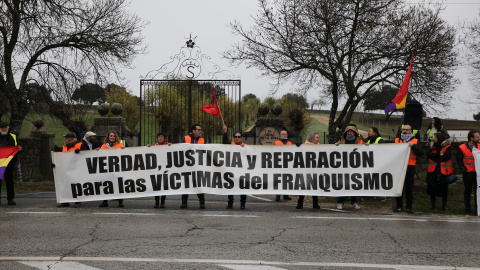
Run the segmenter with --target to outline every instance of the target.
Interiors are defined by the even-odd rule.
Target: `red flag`
[[[220,116],[221,118],[221,113],[219,108],[218,105],[217,99],[214,92],[214,88],[212,85],[211,89],[214,100],[214,102],[215,106],[211,105],[212,104],[207,104],[203,106],[200,110],[213,115]]]

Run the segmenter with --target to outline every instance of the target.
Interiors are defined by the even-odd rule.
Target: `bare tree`
[[[455,48],[455,30],[439,17],[441,7],[437,6],[406,5],[404,0],[259,0],[259,14],[254,17],[254,24],[250,29],[246,29],[237,21],[230,23],[234,33],[242,38],[241,42],[233,45],[232,49],[222,54],[233,64],[238,65],[244,63],[249,67],[259,68],[264,76],[271,76],[277,80],[277,86],[288,81],[294,80],[306,90],[316,87],[325,89],[324,96],[330,100],[329,142],[334,140],[336,129],[342,130],[350,121],[354,111],[360,103],[372,89],[385,83],[400,86],[407,70],[412,53],[415,55],[413,64],[411,85],[409,93],[429,107],[434,104],[444,106],[448,105],[457,82],[453,78],[453,70],[457,64]]]
[[[466,22],[462,27],[464,31],[464,35],[462,40],[465,45],[467,49],[467,61],[471,69],[469,76],[470,81],[475,88],[476,98],[480,98],[480,96],[478,93],[480,89],[480,17],[478,17],[473,20]],[[479,103],[475,102],[477,104]]]
[[[56,107],[65,103],[70,103],[73,90],[90,78],[95,78],[98,82],[106,81],[106,77],[119,76],[119,67],[128,66],[133,57],[145,49],[140,46],[144,38],[139,34],[145,23],[135,15],[126,12],[127,4],[124,0],[100,0],[96,1],[82,0],[33,0],[29,1],[13,0],[0,0],[0,31],[1,35],[0,50],[0,91],[7,97],[11,110],[11,118],[10,125],[13,131],[18,134],[24,119],[28,111],[29,83],[36,83],[53,90],[52,97],[49,101],[54,110],[59,111]],[[65,123],[68,119],[61,119]]]

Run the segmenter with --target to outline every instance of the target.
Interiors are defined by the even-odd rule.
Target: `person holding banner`
[[[15,194],[14,190],[13,173],[15,169],[15,165],[17,158],[15,155],[10,161],[6,167],[4,173],[3,180],[4,178],[7,191],[7,205],[16,205],[16,202],[14,200]],[[9,128],[8,123],[4,122],[0,122],[0,146],[17,146],[16,135],[9,132]],[[18,151],[23,150],[20,145]],[[0,192],[1,190],[1,179],[0,181]],[[0,203],[1,205],[1,200]]]
[[[470,130],[467,136],[468,142],[464,143],[459,146],[460,150],[457,153],[457,161],[460,167],[463,171],[463,180],[465,188],[464,191],[464,195],[465,213],[469,214],[471,211],[471,195],[473,191],[474,196],[474,200],[476,212],[477,212],[477,176],[475,164],[474,156],[472,152],[474,148],[480,150],[480,134],[475,130]]]
[[[198,124],[193,124],[190,129],[190,134],[181,139],[181,143],[200,144],[205,144],[205,140],[201,137],[202,131],[201,126]],[[200,209],[205,209],[205,194],[201,193],[197,194],[198,200],[199,198]],[[181,198],[182,198],[182,203],[180,207],[181,208],[187,208],[188,204],[187,205],[188,199],[188,194],[183,194]]]
[[[433,145],[427,149],[427,155],[429,159],[429,165],[427,175],[427,193],[430,197],[431,203],[430,209],[435,209],[436,196],[442,197],[442,210],[447,210],[448,184],[446,177],[454,172],[451,159],[452,155],[451,141],[445,138],[444,133],[435,133],[433,139]]]
[[[370,127],[368,134],[368,136],[366,139],[366,144],[377,144],[384,143],[384,141],[379,132],[378,128],[374,127]]]
[[[412,208],[413,198],[413,192],[414,176],[416,173],[416,158],[424,154],[422,148],[418,146],[418,139],[414,138],[414,137],[411,125],[407,124],[404,124],[401,131],[400,136],[395,139],[395,143],[408,143],[410,148],[410,154],[406,173],[405,178],[404,185],[406,196],[406,212],[410,214],[415,214]],[[403,207],[403,191],[401,196],[396,198],[396,208],[392,211],[397,212],[401,212]]]
[[[64,135],[65,139],[63,149],[62,147],[62,152],[70,152],[74,151],[75,153],[79,153],[82,146],[82,142],[78,142],[76,134],[73,132],[69,132]],[[71,205],[68,203],[61,203],[56,206],[58,207],[68,207]],[[74,207],[81,207],[81,203],[79,202],[75,202]]]
[[[305,143],[303,144],[308,145],[318,145],[320,140],[320,137],[318,133],[317,132],[313,132],[308,135],[308,136]],[[303,209],[303,205],[305,196],[303,195],[299,195],[299,197],[297,203],[296,209]],[[318,196],[312,196],[313,206],[314,209],[320,209],[320,207],[318,203]]]
[[[291,143],[288,139],[288,133],[286,130],[282,130],[280,133],[280,135],[279,140],[275,141],[274,144],[277,145],[292,145],[292,141]],[[291,200],[292,198],[288,195],[284,195],[284,200]],[[276,195],[276,201],[280,201],[281,195]]]
[[[222,143],[225,144],[238,145],[242,147],[243,147],[248,144],[243,143],[243,140],[241,132],[238,132],[234,133],[234,141],[229,140],[227,131],[227,127],[224,123],[223,128],[223,134]],[[234,197],[233,195],[228,195],[228,203],[226,209],[233,209]],[[246,201],[246,195],[240,195],[240,202],[241,204],[240,209],[245,209]]]
[[[117,132],[112,130],[113,131],[109,131],[105,137],[104,142],[100,149],[114,149],[119,148],[124,149],[125,147],[125,142],[120,140],[119,136]],[[119,209],[124,207],[123,200],[124,199],[118,199],[118,205]],[[108,207],[108,200],[104,200],[98,207]]]
[[[358,130],[356,126],[350,125],[348,126],[347,126],[344,132],[341,137],[340,141],[336,142],[335,145],[346,144],[363,144],[363,142],[362,138],[359,134]],[[351,204],[354,209],[360,209],[360,206],[358,204],[358,199],[355,195],[350,197],[351,201]],[[337,209],[342,211],[346,197],[338,197],[337,202]]]
[[[157,135],[157,141],[155,144],[156,146],[161,145],[171,145],[171,143],[167,143],[165,139],[166,139],[167,135],[165,133],[161,132],[160,131]],[[155,201],[154,208],[165,208],[165,202],[166,196],[164,195],[162,196],[155,196]],[[148,144],[147,147],[151,147],[151,144]],[[160,201],[161,199],[161,203]]]
[[[82,141],[82,145],[80,150],[91,150],[99,148],[101,146],[99,142],[97,141],[95,137],[96,135],[97,134],[91,131],[87,131],[89,132],[86,132]]]

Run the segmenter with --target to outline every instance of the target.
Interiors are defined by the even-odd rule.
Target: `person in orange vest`
[[[243,140],[241,132],[235,132],[234,135],[234,139],[233,141],[229,140],[227,131],[228,129],[226,125],[223,125],[223,134],[222,143],[225,144],[237,145],[242,147],[246,145],[248,145],[243,142]],[[234,197],[234,195],[228,195],[228,203],[226,209],[233,209]],[[240,195],[240,209],[245,209],[246,201],[246,195]]]
[[[189,135],[183,137],[180,143],[201,144],[205,144],[205,140],[201,137],[202,131],[202,127],[198,124],[193,124],[190,129],[190,131]],[[200,209],[205,209],[205,194],[201,193],[197,194],[198,200],[199,198]],[[187,208],[188,204],[187,205],[188,199],[188,194],[183,194],[181,198],[182,198],[182,203],[180,207],[181,208]]]
[[[320,136],[319,136],[318,132],[313,132],[308,135],[308,136],[305,143],[303,144],[310,145],[318,145],[320,140]],[[305,196],[303,195],[299,195],[297,203],[296,209],[303,209],[303,205]],[[312,196],[313,206],[314,209],[320,209],[320,207],[318,203],[318,196]]]
[[[477,186],[477,177],[474,159],[473,152],[472,154],[473,148],[480,150],[480,136],[479,132],[475,130],[470,130],[467,136],[469,142],[459,145],[460,151],[457,151],[457,161],[459,165],[463,170],[463,180],[465,188],[464,195],[465,213],[469,214],[471,211],[471,195],[473,190],[475,207],[477,213],[477,196],[476,192]]]
[[[274,144],[277,145],[292,145],[292,144],[288,139],[288,133],[286,130],[282,130],[280,133],[280,135],[279,140],[275,141]],[[291,200],[292,198],[288,195],[284,195],[284,200]],[[280,201],[281,197],[281,195],[276,195],[276,201]]]
[[[74,151],[75,153],[79,153],[82,145],[82,143],[77,140],[77,135],[73,132],[69,132],[64,135],[65,139],[64,146],[63,144],[62,152],[70,152]],[[68,203],[61,203],[56,205],[58,206],[56,207],[68,207],[71,205]],[[75,202],[73,206],[77,208],[82,206],[80,202]]]
[[[172,144],[166,141],[167,136],[165,133],[161,132],[160,131],[157,135],[157,142],[154,144],[157,146],[162,145],[166,145],[170,146]],[[166,196],[164,195],[162,196],[155,196],[155,201],[154,208],[165,208],[165,204]],[[151,147],[152,146],[151,144],[147,144],[147,147]],[[160,201],[161,199],[161,203]]]
[[[407,124],[403,124],[401,135],[395,139],[395,143],[408,143],[410,148],[410,153],[409,160],[405,177],[404,185],[406,197],[406,212],[410,214],[415,214],[412,208],[413,198],[413,192],[414,176],[416,172],[416,161],[417,157],[423,155],[423,150],[418,144],[418,139],[414,138],[411,125]],[[401,212],[403,207],[403,191],[401,196],[396,198],[396,208],[392,211],[397,212]]]
[[[15,195],[14,188],[13,174],[15,170],[15,164],[18,158],[14,156],[7,166],[4,172],[4,178],[7,191],[7,205],[16,205],[16,202],[14,200]],[[17,146],[17,138],[15,134],[9,132],[9,126],[7,122],[0,122],[0,146],[6,147],[11,146]],[[21,151],[22,147],[18,145],[18,150]],[[0,192],[1,190],[1,179],[0,181]],[[1,205],[1,200],[0,203]]]
[[[124,141],[120,140],[119,136],[117,132],[112,130],[113,131],[109,131],[105,137],[104,142],[100,149],[112,149],[119,148],[124,149],[126,145]],[[104,200],[98,207],[108,207],[108,200]],[[124,207],[123,200],[124,199],[118,199],[118,207],[122,208]]]
[[[339,141],[334,144],[337,146],[341,144],[363,144],[363,140],[361,136],[359,134],[358,130],[355,125],[349,124],[351,125],[347,126]],[[353,208],[358,210],[360,207],[358,204],[358,198],[355,196],[350,196],[351,204]],[[337,209],[342,211],[346,197],[338,197],[337,202]]]
[[[435,206],[436,196],[440,196],[442,199],[442,210],[447,210],[448,183],[446,177],[454,172],[451,159],[452,157],[452,152],[451,141],[447,139],[443,133],[435,133],[432,141],[434,145],[427,149],[427,156],[429,159],[429,163],[427,175],[427,193],[430,197],[431,202],[430,209],[434,210]]]

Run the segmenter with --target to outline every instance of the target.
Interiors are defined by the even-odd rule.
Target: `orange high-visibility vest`
[[[169,143],[165,142],[162,144],[161,145],[166,145]],[[159,143],[158,142],[154,145],[160,145]]]
[[[463,154],[463,162],[466,168],[467,168],[467,172],[476,172],[475,166],[474,157],[472,153],[468,148],[466,145],[468,143],[463,143],[465,144],[461,144],[459,147]],[[480,144],[477,144],[477,149],[480,150]]]
[[[278,140],[273,144],[278,145],[284,145],[282,141],[280,140]],[[288,140],[286,145],[291,145],[293,144],[289,141]]]
[[[116,143],[113,148],[121,148],[123,145],[121,142],[120,143]],[[106,144],[103,144],[101,148],[102,149],[109,149]]]
[[[441,169],[441,173],[444,175],[449,175],[453,174],[453,165],[451,160],[447,160],[446,162],[442,162],[440,163]],[[443,155],[447,148],[451,147],[451,145],[447,145],[447,146],[441,149],[440,153]]]
[[[416,155],[411,149],[408,163],[408,165],[416,165]],[[395,143],[403,143],[403,142],[400,138],[396,138],[395,141]],[[416,144],[418,143],[418,139],[413,138],[415,139],[409,140],[413,143]]]
[[[435,170],[435,166],[436,168],[437,163],[431,159],[429,159],[428,173],[429,172],[434,172]],[[439,151],[436,149],[432,149],[432,153],[436,153]]]
[[[191,142],[191,138],[190,136],[186,136],[184,137],[185,143],[193,143]],[[200,139],[199,137],[196,144],[205,144],[204,140],[201,136]]]
[[[232,141],[231,144],[234,145],[238,145],[236,143]],[[242,142],[241,146],[242,145],[247,145],[247,144]]]
[[[79,142],[69,149],[68,150],[67,146],[64,145],[62,151],[63,152],[69,152],[77,150],[75,149],[80,149],[82,144],[83,143]]]

